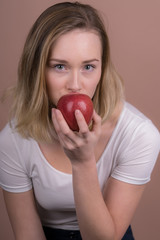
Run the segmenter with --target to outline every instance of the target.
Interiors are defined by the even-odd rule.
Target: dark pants
[[[77,229],[77,231],[56,229],[54,229],[47,227],[43,227],[45,235],[47,240],[72,240],[70,239],[77,240],[82,240],[80,233]],[[134,237],[133,236],[131,227],[129,225],[129,227],[126,232],[123,238],[121,239],[124,240],[134,240]]]
[[[131,226],[129,226],[125,234],[122,239],[123,240],[134,240],[134,237],[132,231]]]

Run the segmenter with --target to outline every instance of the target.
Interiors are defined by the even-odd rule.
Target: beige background
[[[145,114],[150,117],[156,126],[160,129],[160,97],[159,93],[160,87],[160,80],[159,76],[160,66],[160,0],[85,0],[81,2],[92,4],[101,11],[105,21],[111,43],[111,51],[113,62],[124,79],[126,88],[126,99],[140,109]],[[17,65],[27,33],[33,22],[45,8],[59,1],[43,0],[16,0],[12,1],[0,0],[0,37],[0,71],[1,76],[0,81],[0,96],[5,88],[13,84],[16,80]],[[148,184],[132,223],[133,228],[136,240],[160,240],[160,160],[159,158],[153,172],[152,177],[152,181]],[[0,240],[14,240],[13,235],[4,205],[1,189],[0,191]],[[7,121],[9,105],[11,103],[7,102],[4,104],[0,104],[0,130],[4,126]]]

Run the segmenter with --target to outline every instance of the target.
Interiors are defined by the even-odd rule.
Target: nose
[[[79,92],[81,89],[81,78],[79,72],[76,70],[75,70],[71,72],[68,79],[67,84],[67,89],[72,92]]]

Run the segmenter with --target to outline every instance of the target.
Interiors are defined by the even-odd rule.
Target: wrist
[[[75,158],[73,162],[72,160],[72,171],[83,171],[83,172],[87,171],[87,172],[91,170],[91,169],[95,169],[96,167],[96,160],[94,155],[91,155],[86,158],[75,160]]]

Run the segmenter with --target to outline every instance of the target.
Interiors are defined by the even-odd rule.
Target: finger
[[[52,108],[52,120],[54,127],[55,130],[57,134],[59,140],[61,144],[62,145],[63,145],[63,141],[60,133],[60,129],[57,119],[56,114],[55,110],[56,112],[55,108]]]
[[[72,144],[75,142],[71,139],[73,138],[73,134],[69,127],[60,111],[56,109],[53,109],[52,112],[52,118],[54,125],[56,131],[58,136],[59,140],[60,141],[62,146],[67,146],[68,144]]]
[[[55,110],[55,114],[58,126],[59,126],[59,129],[63,134],[68,135],[66,134],[71,134],[72,131],[70,129],[62,114],[60,110],[56,109]]]
[[[52,109],[52,120],[54,127],[56,131],[57,132],[58,132],[60,128],[59,129],[59,124],[58,124],[55,111],[57,109],[53,108]]]
[[[79,132],[83,133],[81,134],[86,134],[89,130],[88,126],[84,117],[80,110],[76,110],[75,112],[75,116],[77,123],[79,127]]]
[[[59,111],[61,110],[56,109],[55,112],[56,117],[59,129],[59,132],[58,133],[61,138],[61,140],[62,138],[64,143],[64,140],[67,144],[67,140],[68,141],[73,144],[75,145],[75,140],[77,139],[77,135],[70,129],[61,112]]]
[[[99,133],[101,132],[101,117],[97,114],[95,110],[94,109],[93,114],[92,121],[93,119],[92,131]]]

